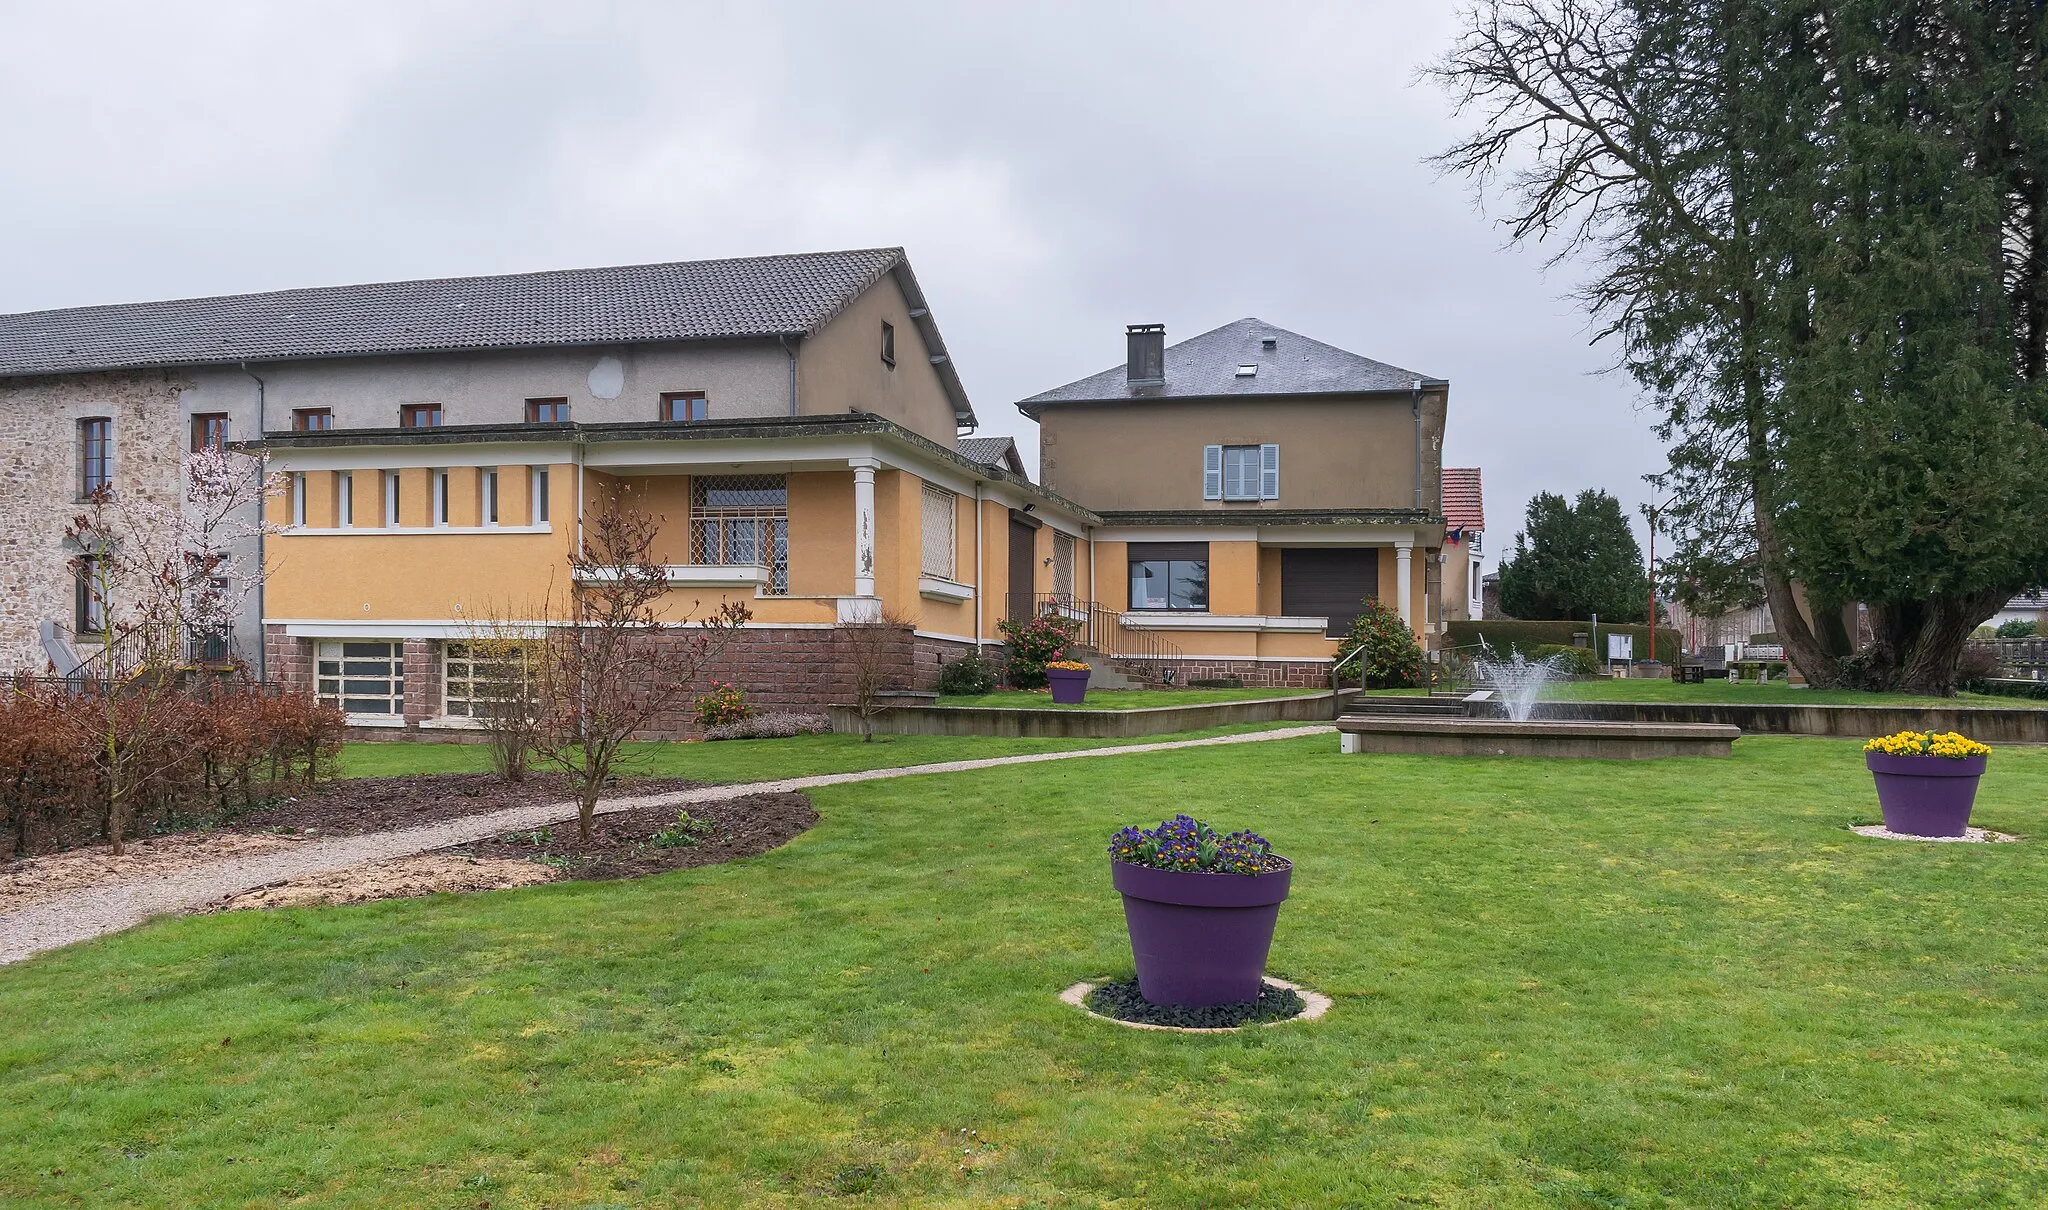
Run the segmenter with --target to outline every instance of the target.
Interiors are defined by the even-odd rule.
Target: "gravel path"
[[[428,826],[302,843],[284,851],[230,859],[157,878],[144,878],[48,900],[0,916],[0,964],[15,962],[48,950],[124,929],[158,915],[191,911],[226,897],[289,878],[444,848],[507,832],[541,827],[575,817],[573,801],[516,807]],[[1089,757],[1116,756],[1193,747],[1271,741],[1332,732],[1329,725],[1310,725],[1228,736],[939,763],[731,785],[607,800],[597,807],[601,814],[644,807],[684,806],[769,792],[798,791],[849,783]]]

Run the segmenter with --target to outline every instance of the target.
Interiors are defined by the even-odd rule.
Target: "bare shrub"
[[[881,696],[885,689],[901,687],[902,674],[908,663],[910,637],[915,624],[891,609],[883,609],[870,619],[843,623],[839,627],[842,657],[853,677],[854,697],[853,707],[859,719],[864,742],[873,742],[873,718],[887,708]]]

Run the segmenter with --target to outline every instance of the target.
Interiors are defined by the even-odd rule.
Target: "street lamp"
[[[1655,539],[1657,531],[1657,517],[1674,500],[1676,495],[1658,503],[1647,503],[1640,506],[1647,522],[1649,535],[1648,558],[1648,601],[1647,620],[1649,661],[1654,663],[1657,659],[1656,595],[1655,572]]]

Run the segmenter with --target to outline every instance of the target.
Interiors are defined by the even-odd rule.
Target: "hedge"
[[[1484,620],[1480,621],[1454,621],[1447,624],[1445,645],[1449,647],[1475,647],[1483,636],[1497,654],[1504,656],[1518,650],[1526,657],[1535,656],[1536,648],[1546,645],[1572,646],[1574,633],[1590,634],[1591,624],[1585,621]],[[1602,622],[1594,654],[1604,665],[1606,654],[1606,635],[1618,632],[1632,635],[1634,655],[1637,660],[1647,659],[1649,652],[1648,628],[1642,625],[1612,626]],[[1659,627],[1657,634],[1657,656],[1664,662],[1673,662],[1682,650],[1678,630]]]
[[[1961,687],[1964,691],[1980,694],[2003,696],[2036,700],[2048,700],[2048,681],[2037,681],[2015,678],[1976,678],[1963,683]]]

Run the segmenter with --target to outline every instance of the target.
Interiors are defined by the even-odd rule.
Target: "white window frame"
[[[479,502],[481,524],[486,527],[496,527],[499,523],[499,473],[497,467],[481,468],[479,479],[480,495]]]
[[[442,717],[475,719],[481,717],[476,712],[477,704],[492,699],[477,696],[477,666],[481,660],[472,652],[473,642],[456,640],[441,644],[442,680]],[[515,647],[506,653],[505,664],[516,658],[521,664],[522,679],[530,685],[531,671],[523,647]]]
[[[338,476],[336,496],[336,520],[337,528],[353,528],[354,524],[353,489],[354,475],[349,469],[333,472]]]
[[[549,523],[549,485],[550,481],[549,468],[545,466],[530,467],[529,492],[531,523],[535,525],[544,525]]]
[[[388,528],[397,528],[400,524],[400,472],[393,470],[382,471],[384,486],[384,525]]]
[[[303,528],[307,523],[306,511],[307,505],[307,480],[304,472],[292,472],[291,477],[291,525]]]
[[[1053,536],[1053,591],[1056,597],[1063,601],[1073,601],[1075,594],[1076,552],[1077,544],[1074,536],[1055,529]]]
[[[445,527],[449,525],[449,512],[450,476],[447,468],[435,468],[430,472],[432,525],[436,527]]]
[[[959,496],[954,492],[930,483],[924,483],[922,500],[921,571],[923,575],[955,582],[958,564],[957,541]]]
[[[404,641],[379,639],[335,639],[316,642],[314,666],[316,697],[340,705],[350,721],[365,720],[381,723],[402,722],[404,715]],[[383,694],[364,692],[352,694],[347,690],[352,679],[358,684],[381,680],[386,683]],[[374,671],[363,672],[353,679],[348,675],[350,663],[365,664],[382,661],[386,666],[381,674]],[[388,649],[385,655],[348,654],[347,648],[355,645],[374,645]],[[391,709],[365,710],[351,709],[351,704],[362,704],[378,700]],[[336,670],[331,674],[326,670],[330,667]]]

